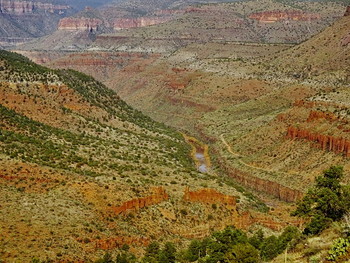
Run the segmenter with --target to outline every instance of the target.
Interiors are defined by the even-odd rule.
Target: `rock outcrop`
[[[345,16],[350,16],[350,6],[348,6],[344,15]]]
[[[277,221],[270,215],[265,215],[261,213],[255,213],[251,211],[239,212],[237,211],[236,197],[227,195],[220,193],[213,189],[209,189],[207,188],[196,191],[191,191],[186,187],[183,199],[188,202],[199,202],[205,204],[214,204],[225,205],[227,209],[231,210],[231,216],[232,224],[241,229],[250,229],[248,228],[255,224],[258,224],[276,231],[280,231],[288,225],[299,227],[303,224],[303,220],[295,219],[297,220],[288,220],[288,224],[286,221]],[[195,234],[193,237],[191,238],[196,238]]]
[[[305,21],[316,20],[320,19],[320,15],[318,14],[306,13],[301,11],[293,10],[294,11],[286,10],[284,11],[278,10],[274,11],[271,11],[254,13],[250,15],[249,16],[250,19],[258,20],[259,22],[266,23],[274,23],[279,21],[283,21],[287,20],[292,21]]]
[[[222,194],[213,189],[203,189],[196,191],[190,191],[188,187],[185,190],[183,199],[186,201],[191,202],[198,202],[206,204],[222,204],[229,208],[234,209],[236,208],[236,197]]]
[[[303,192],[293,189],[283,185],[276,182],[254,176],[250,174],[229,166],[223,161],[219,159],[218,164],[222,170],[226,172],[227,175],[234,179],[240,184],[246,187],[272,196],[277,198],[282,201],[289,202],[295,202],[303,198]],[[213,150],[218,154],[218,151]]]
[[[303,129],[291,126],[289,126],[287,132],[287,138],[292,139],[302,139],[314,142],[323,150],[327,150],[338,154],[342,154],[346,157],[350,157],[350,140],[340,137],[335,137],[330,135],[326,135],[320,134],[316,132],[312,132],[308,130]]]
[[[112,209],[116,215],[123,214],[124,214],[131,211],[136,211],[142,208],[158,204],[166,200],[168,200],[169,197],[165,190],[161,187],[157,187],[152,189],[152,195],[141,198],[137,198],[124,202],[121,206],[117,207],[113,207]]]
[[[0,13],[4,14],[19,15],[29,14],[33,13],[37,10],[41,11],[40,10],[52,13],[58,12],[57,13],[61,14],[66,10],[70,8],[68,5],[56,5],[49,3],[45,3],[33,1],[19,1],[7,0],[3,0],[1,1],[0,2]]]
[[[172,17],[141,17],[139,18],[124,18],[116,19],[113,24],[113,28],[116,30],[126,29],[131,28],[135,28],[149,26],[164,23],[172,19]]]
[[[93,18],[74,18],[70,17],[68,18],[64,18],[59,21],[58,29],[61,30],[98,30],[98,27],[103,24],[103,21],[99,19]]]
[[[303,193],[299,191],[282,185],[276,182],[265,179],[259,178],[242,172],[238,170],[233,170],[229,175],[236,180],[242,185],[260,192],[266,193],[279,199],[283,201],[290,202],[295,202],[299,200],[303,197]]]
[[[327,120],[332,122],[338,120],[339,118],[333,113],[329,112],[317,111],[312,111],[314,110],[310,111],[309,118],[308,116],[307,122],[310,122],[320,120],[322,119]]]

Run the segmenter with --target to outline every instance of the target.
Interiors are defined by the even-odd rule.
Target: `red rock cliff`
[[[58,29],[61,30],[91,30],[89,29],[97,30],[99,26],[103,24],[103,21],[99,19],[91,18],[74,18],[70,17],[68,18],[64,18],[59,21]]]
[[[161,203],[163,201],[168,200],[169,197],[165,190],[161,187],[159,187],[152,189],[153,193],[149,196],[148,196],[141,198],[137,198],[124,202],[121,206],[112,208],[116,215],[117,215],[128,212],[129,211],[138,210],[142,208]]]
[[[320,19],[320,15],[316,14],[306,13],[301,11],[293,10],[289,10],[283,11],[277,10],[275,11],[271,11],[255,13],[252,14],[248,17],[251,19],[257,20],[263,23],[272,23],[285,20],[299,21],[303,21],[314,20]]]
[[[331,151],[338,154],[344,154],[345,157],[350,157],[350,140],[340,137],[336,137],[328,135],[325,135],[298,128],[291,126],[290,126],[287,131],[287,138],[294,139],[303,139],[314,142],[318,144],[322,150],[326,150]]]
[[[190,191],[188,187],[187,189],[186,187],[183,199],[186,201],[191,202],[199,202],[207,204],[223,204],[232,208],[236,208],[236,198],[233,196],[225,195],[216,191],[213,189],[203,189],[196,191]]]
[[[227,166],[228,165],[223,162],[218,161],[220,166],[229,176],[233,178],[242,185],[248,188],[261,192],[268,194],[277,198],[280,200],[287,202],[295,202],[303,198],[303,192],[299,191],[269,180],[260,178],[231,167]]]
[[[256,177],[242,172],[237,170],[233,170],[229,175],[235,179],[240,183],[245,186],[264,193],[274,196],[283,201],[290,202],[294,202],[300,200],[304,194],[302,192],[298,191],[269,180]]]
[[[318,111],[314,111],[312,110],[309,115],[307,122],[310,122],[324,119],[330,121],[335,121],[339,119],[334,113],[328,112]]]
[[[35,12],[35,10],[41,10],[46,11],[52,13],[56,12],[61,13],[70,8],[69,6],[65,5],[56,5],[48,3],[44,3],[33,1],[19,1],[7,0],[4,0],[0,1],[0,13],[9,14],[15,15],[28,14]]]

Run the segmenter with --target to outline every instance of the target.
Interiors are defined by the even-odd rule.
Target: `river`
[[[196,152],[195,155],[197,166],[198,171],[202,173],[207,173],[208,171],[206,161],[204,154],[200,152]]]
[[[209,155],[208,150],[208,145],[207,145],[193,137],[183,134],[184,137],[187,143],[191,145],[192,149],[191,155],[196,164],[196,166],[199,172],[204,173],[208,173],[210,168],[210,164],[211,164]]]

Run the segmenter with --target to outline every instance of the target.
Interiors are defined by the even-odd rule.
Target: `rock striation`
[[[103,24],[103,21],[99,19],[93,18],[77,18],[67,17],[69,18],[64,18],[59,21],[58,29],[61,30],[93,30],[97,31],[99,27]]]
[[[122,18],[116,19],[113,23],[113,28],[116,30],[126,29],[131,28],[135,28],[149,26],[164,23],[171,20],[173,18],[171,17],[142,17],[138,18]]]
[[[152,195],[141,198],[137,198],[124,202],[121,206],[117,207],[113,207],[112,209],[116,215],[123,214],[125,214],[131,211],[136,211],[145,207],[151,206],[157,204],[158,204],[169,199],[169,197],[164,188],[160,187],[157,187],[152,189]]]
[[[66,10],[70,8],[68,5],[57,5],[50,3],[45,3],[33,1],[19,1],[7,0],[4,0],[0,1],[0,13],[5,14],[18,15],[31,14],[38,10],[44,11],[52,13],[58,12],[57,13],[61,14]]]
[[[190,191],[188,187],[185,190],[183,199],[186,201],[191,202],[198,202],[206,204],[223,204],[232,209],[236,208],[236,197],[222,194],[213,189],[209,189],[207,188],[196,191]]]
[[[333,152],[337,154],[342,154],[346,157],[350,157],[350,140],[340,137],[336,137],[329,135],[324,135],[316,132],[312,132],[308,130],[290,126],[287,131],[287,138],[294,140],[295,139],[302,139],[317,143],[318,146],[323,150],[327,150]]]
[[[295,202],[303,198],[303,193],[299,191],[282,185],[276,182],[265,179],[259,178],[242,172],[237,170],[233,170],[229,175],[236,180],[242,185],[260,192],[266,193],[272,196],[274,196],[280,200],[287,202]]]
[[[255,224],[259,224],[276,231],[280,231],[282,230],[289,225],[295,226],[296,227],[300,227],[302,226],[304,222],[302,219],[290,220],[288,222],[282,221],[276,221],[271,218],[272,217],[262,215],[260,214],[258,215],[252,214],[247,211],[240,215],[234,225],[238,228],[243,229],[249,229],[249,227]]]
[[[304,21],[317,20],[321,19],[319,14],[306,13],[301,11],[295,10],[287,10],[285,11],[277,10],[275,11],[271,11],[254,13],[250,15],[249,16],[250,19],[258,20],[259,22],[264,23],[274,23],[280,21]]]
[[[252,175],[231,167],[229,167],[223,162],[219,162],[220,167],[231,177],[241,184],[246,187],[275,197],[282,201],[289,202],[295,202],[302,199],[303,195],[301,191],[296,190],[280,184],[276,182],[254,176]]]

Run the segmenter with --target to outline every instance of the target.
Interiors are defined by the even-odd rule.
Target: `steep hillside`
[[[278,68],[278,71],[281,71],[291,77],[304,78],[312,77],[326,82],[329,81],[329,75],[333,75],[332,79],[336,79],[340,82],[344,83],[349,81],[350,73],[349,63],[350,59],[350,35],[349,31],[350,25],[350,17],[347,13],[343,18],[335,22],[333,26],[328,28],[318,35],[302,44],[291,49],[275,57],[273,61],[268,63],[275,69]]]
[[[235,43],[195,43],[179,49],[170,55],[162,57],[145,53],[135,53],[131,54],[110,52],[71,54],[50,63],[55,67],[69,67],[81,70],[93,75],[115,90],[130,104],[158,120],[177,127],[185,128],[209,143],[217,162],[217,167],[225,171],[244,184],[269,193],[280,198],[282,194],[279,187],[289,187],[303,192],[320,172],[333,164],[345,165],[346,172],[350,169],[347,163],[347,119],[345,115],[347,108],[347,81],[342,76],[347,74],[347,46],[342,46],[341,42],[346,32],[348,17],[344,17],[315,38],[289,49],[286,45],[270,45]],[[289,66],[288,58],[295,59],[299,56],[310,56],[310,61],[317,67],[325,65],[324,75],[332,86],[317,78],[301,78],[283,72],[295,72]],[[323,48],[330,51],[329,62],[317,65],[313,52],[323,55]],[[326,68],[333,64],[337,63],[340,74],[327,73]],[[332,39],[327,45],[315,45],[313,49],[311,43],[319,43],[321,38]],[[267,182],[276,182],[278,185],[273,190],[262,187]],[[337,118],[330,121],[327,114],[334,114]],[[250,181],[242,180],[248,175],[253,175]],[[97,65],[101,67],[101,71],[93,70]],[[293,54],[301,49],[304,53]],[[337,60],[332,58],[342,57],[342,53],[344,58]],[[99,60],[100,56],[107,58]],[[311,116],[321,116],[315,119]],[[159,27],[147,29],[154,30]],[[205,6],[201,8],[212,8]]]
[[[124,244],[130,245],[132,251],[138,255],[142,254],[146,245],[155,240],[160,242],[171,241],[176,242],[178,247],[182,247],[193,238],[201,238],[228,225],[246,229],[259,225],[271,231],[279,231],[289,223],[298,226],[301,222],[286,215],[284,211],[292,209],[287,205],[278,206],[273,202],[269,205],[275,208],[268,213],[268,208],[250,193],[239,187],[227,177],[217,177],[216,173],[198,173],[194,160],[198,154],[208,158],[208,153],[204,144],[188,136],[184,137],[174,130],[154,121],[128,106],[113,92],[87,75],[69,70],[51,70],[35,64],[20,55],[0,51],[0,171],[1,227],[3,234],[0,239],[1,244],[5,244],[0,251],[1,261],[29,261],[34,258],[62,261],[84,261],[93,260],[108,252],[115,255]],[[207,171],[211,169],[209,159],[205,163]],[[201,159],[196,159],[197,165],[201,165]]]

